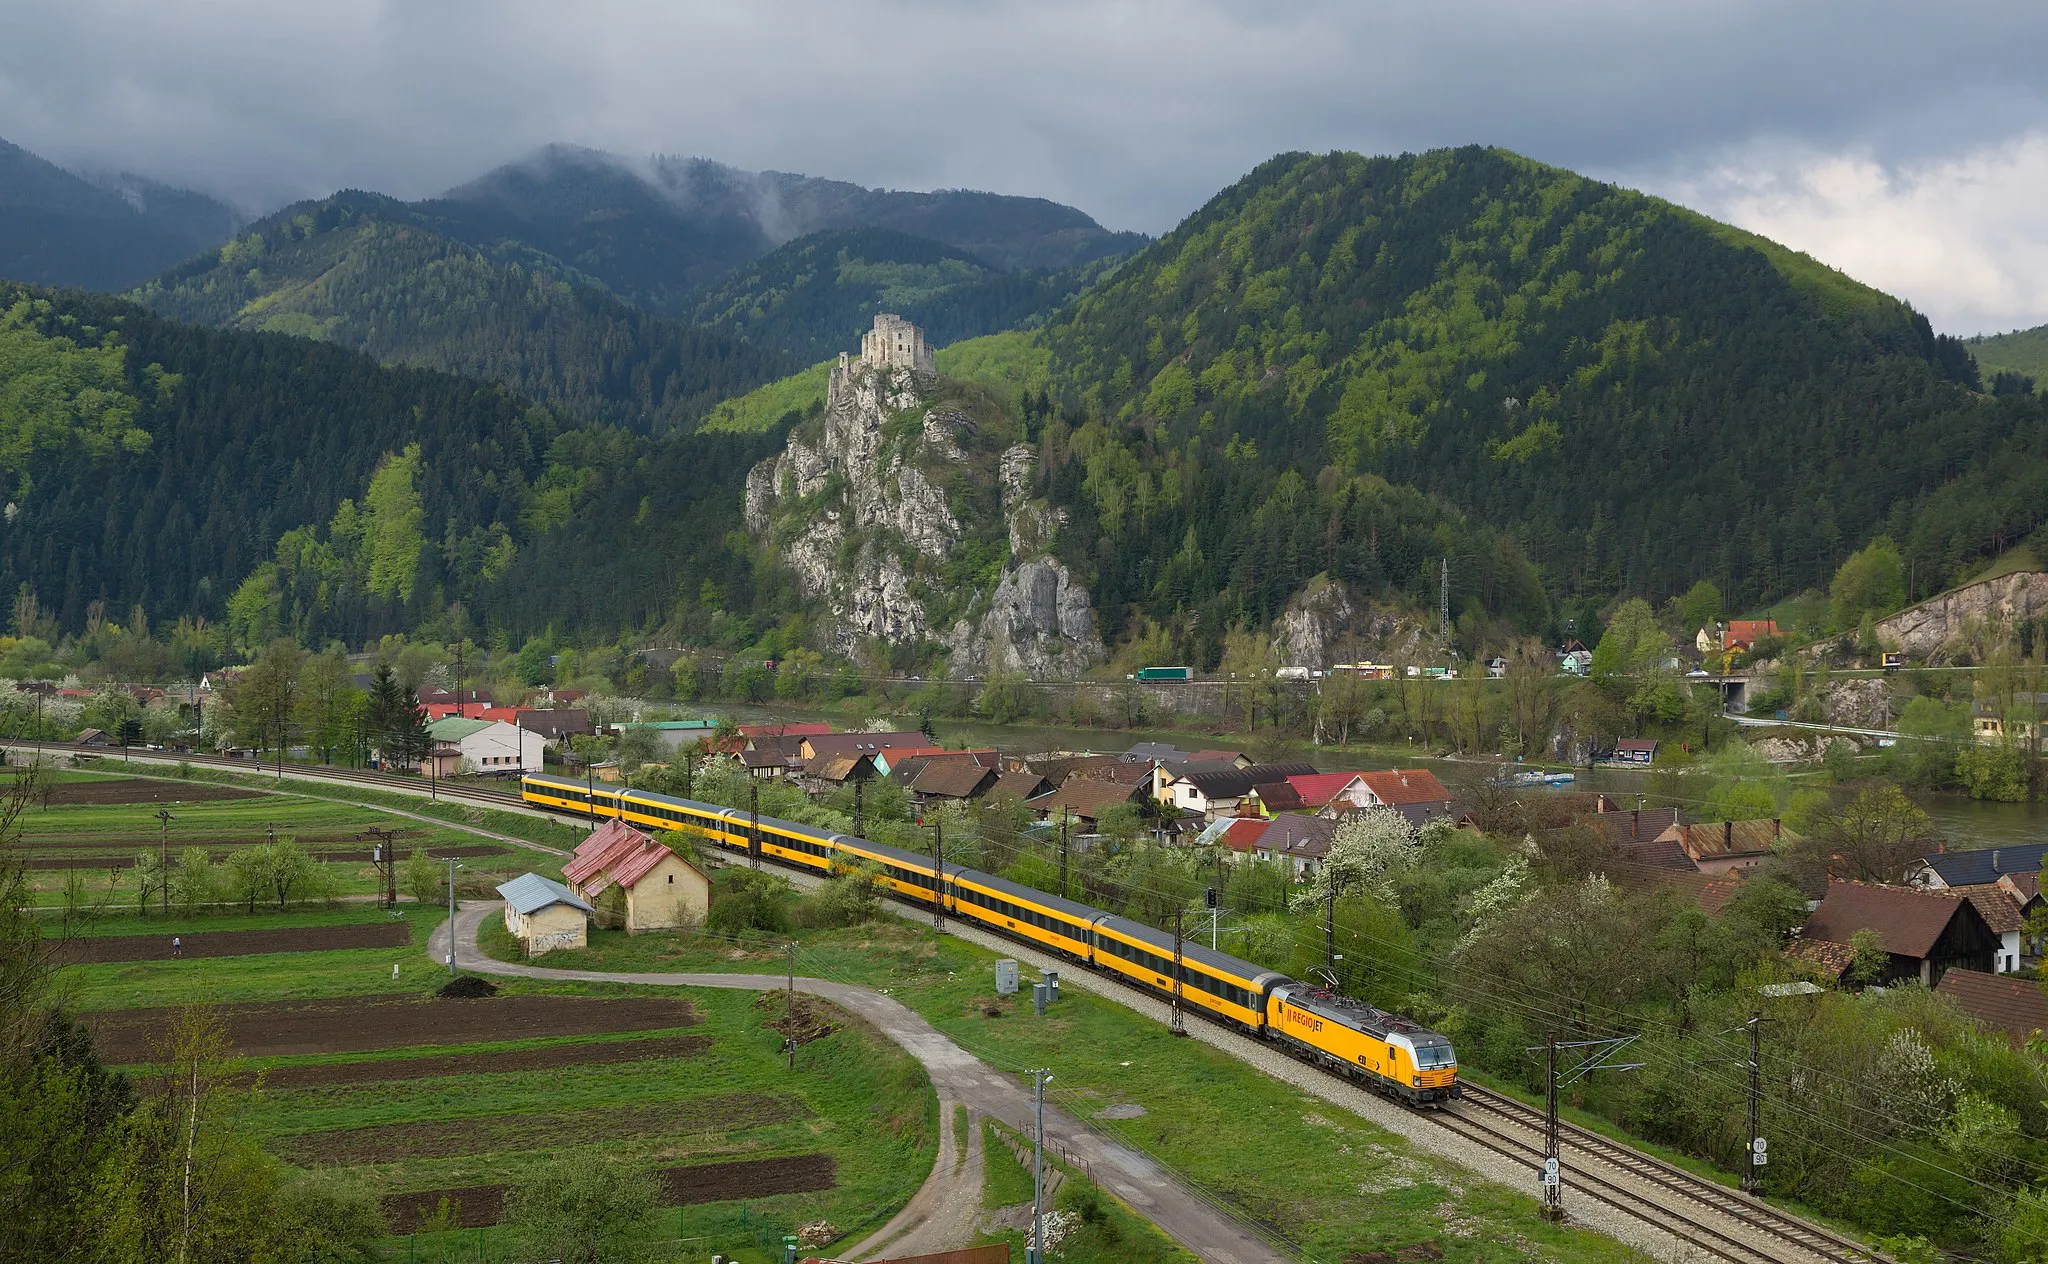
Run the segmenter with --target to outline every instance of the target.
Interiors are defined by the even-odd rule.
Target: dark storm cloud
[[[70,164],[126,168],[224,193],[254,210],[350,184],[413,197],[438,191],[548,141],[574,141],[628,155],[683,152],[894,187],[966,186],[1057,197],[1112,225],[1159,232],[1262,159],[1286,149],[1404,150],[1478,140],[1654,189],[1687,192],[1710,211],[1745,205],[1755,218],[1796,201],[1817,163],[1853,157],[1887,174],[1880,202],[1923,173],[2048,131],[2042,64],[2048,18],[2036,3],[1479,2],[1426,4],[931,3],[860,4],[488,3],[261,5],[232,0],[161,5],[8,2],[0,11],[0,135]],[[2048,308],[2042,278],[2019,285],[2019,308]]]

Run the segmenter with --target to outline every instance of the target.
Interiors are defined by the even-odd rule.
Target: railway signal
[[[1185,1038],[1188,1034],[1185,1028],[1182,1009],[1183,1005],[1183,911],[1177,909],[1174,913],[1173,972],[1171,1034]]]
[[[1760,1010],[1754,1010],[1747,1024],[1749,1046],[1747,1059],[1748,1085],[1747,1136],[1751,1139],[1750,1160],[1742,1174],[1741,1187],[1744,1192],[1755,1195],[1761,1192],[1761,1167],[1767,1163],[1767,1143],[1760,1133],[1761,1081],[1761,1060],[1760,1037],[1762,1024],[1766,1021]]]
[[[934,864],[933,868],[934,882],[933,896],[934,912],[934,927],[942,932],[945,928],[945,867],[944,863],[942,815],[935,813],[933,818],[934,840]]]

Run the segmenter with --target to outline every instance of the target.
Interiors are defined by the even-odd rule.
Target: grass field
[[[830,1189],[666,1207],[645,1226],[647,1259],[700,1259],[715,1249],[751,1264],[780,1259],[780,1235],[822,1218],[851,1236],[878,1228],[921,1182],[933,1159],[938,1127],[935,1096],[917,1063],[861,1023],[835,1011],[837,1031],[799,1050],[795,1074],[785,1069],[778,1034],[766,1025],[783,1011],[744,992],[692,991],[687,999],[696,1019],[684,1026],[606,1036],[546,1037],[250,1059],[240,1065],[280,1081],[256,1092],[241,1123],[275,1151],[306,1162],[325,1155],[347,1160],[320,1166],[382,1195],[458,1190],[457,1203],[517,1181],[551,1154],[564,1149],[660,1169],[693,1169],[676,1178],[684,1189],[721,1169],[700,1166],[776,1158],[824,1165],[835,1182]],[[360,996],[467,1007],[463,1015],[512,999],[576,994],[678,1001],[677,989],[572,987],[509,980],[499,1001],[429,1001],[449,976],[426,959],[421,946],[442,915],[434,908],[408,906],[401,911],[414,936],[411,948],[103,964],[62,969],[57,981],[67,1003],[80,1011]],[[393,1258],[515,1259],[508,1227],[472,1227],[392,1240]],[[243,919],[130,917],[88,923],[94,934],[169,934],[243,924]],[[341,925],[385,919],[381,911],[358,907],[261,915],[245,920],[249,929]],[[620,1045],[681,1050],[642,1059]]]
[[[565,846],[578,832],[547,821],[455,805],[415,802],[402,795],[365,791],[343,802],[326,794],[327,786],[303,795],[288,781],[284,792],[210,801],[65,802],[82,794],[127,787],[165,796],[224,794],[252,779],[241,777],[160,778],[64,773],[52,777],[53,801],[31,804],[20,819],[22,852],[29,858],[31,888],[55,904],[68,889],[82,906],[108,915],[135,910],[138,890],[132,865],[137,854],[167,846],[174,866],[186,849],[204,849],[218,864],[238,849],[278,838],[294,839],[321,863],[334,896],[365,896],[376,891],[376,872],[369,858],[373,829],[396,831],[395,846],[402,859],[415,850],[458,849],[465,887],[480,890],[529,869],[559,875],[560,856],[477,834],[475,828]],[[376,808],[392,806],[417,815],[400,817]],[[161,836],[158,810],[173,814]],[[429,815],[448,824],[418,820]]]
[[[1480,1181],[1377,1127],[1261,1074],[1204,1043],[1174,1039],[1166,1029],[1109,1000],[1070,989],[1044,1019],[1036,1018],[1028,1002],[993,996],[993,952],[892,919],[871,926],[798,935],[797,973],[885,989],[987,1064],[1013,1072],[1041,1065],[1056,1070],[1051,1099],[1167,1166],[1226,1206],[1280,1232],[1315,1259],[1432,1243],[1453,1261],[1534,1255],[1582,1261],[1627,1261],[1640,1257],[1611,1238],[1546,1224],[1532,1197]],[[740,943],[712,937],[629,936],[597,931],[589,949],[549,954],[537,964],[572,969],[782,971],[788,959],[779,942]],[[1143,1108],[1137,1118],[1104,1117],[1110,1106]],[[509,940],[485,947],[509,955]]]
[[[1066,1264],[1195,1264],[1197,1258],[1114,1198],[1105,1194],[1082,1174],[1046,1156],[1047,1181],[1056,1170],[1063,1178],[1046,1211],[1069,1217],[1066,1235],[1056,1236],[1057,1221],[1048,1221],[1048,1236],[1055,1258]],[[1017,1142],[1029,1153],[1029,1138],[1021,1138],[989,1120],[984,1122],[984,1210],[988,1215],[977,1242],[1007,1242],[1014,1260],[1023,1260],[1030,1236],[1028,1213],[1034,1190],[1033,1174],[1013,1154],[1005,1139]]]

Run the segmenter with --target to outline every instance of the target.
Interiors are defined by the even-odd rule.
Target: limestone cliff
[[[1425,643],[1423,627],[1415,618],[1376,603],[1355,599],[1343,582],[1318,576],[1291,600],[1272,626],[1273,643],[1282,666],[1313,671],[1327,670],[1332,663],[1367,658],[1384,660],[1413,651]]]
[[[2017,572],[1954,590],[1897,613],[1877,624],[1874,630],[1880,642],[1916,659],[1931,658],[1939,660],[1952,650],[1972,625],[2004,625],[2048,613],[2048,572]]]
[[[823,648],[846,654],[867,639],[892,645],[944,645],[953,676],[1014,669],[1038,677],[1076,676],[1105,657],[1089,593],[1047,550],[1061,521],[1058,511],[1032,496],[1034,455],[991,395],[972,384],[950,382],[905,364],[843,362],[833,370],[824,413],[793,431],[784,452],[751,470],[745,491],[744,520],[754,538],[820,612],[815,622]]]

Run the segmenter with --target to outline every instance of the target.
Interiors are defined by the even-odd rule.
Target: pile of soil
[[[756,1093],[731,1093],[674,1102],[557,1112],[504,1113],[486,1116],[333,1129],[279,1138],[273,1145],[277,1153],[300,1167],[322,1164],[358,1165],[405,1160],[459,1157],[539,1148],[588,1140],[681,1136],[758,1127],[808,1118],[809,1111],[797,1100]]]
[[[1389,1250],[1347,1254],[1342,1264],[1421,1264],[1426,1261],[1437,1261],[1443,1258],[1443,1248],[1435,1242],[1421,1242]]]
[[[811,1154],[769,1159],[738,1161],[667,1169],[656,1173],[663,1205],[676,1206],[829,1190],[837,1186],[835,1161],[829,1154]],[[508,1186],[502,1183],[386,1195],[381,1203],[391,1234],[400,1235],[413,1232],[436,1214],[443,1198],[449,1203],[453,1228],[487,1227],[501,1222]]]
[[[835,1007],[813,996],[799,992],[792,997],[787,991],[764,991],[757,994],[753,1002],[754,1007],[765,1013],[764,1025],[780,1034],[786,1041],[794,1040],[799,1046],[823,1038],[844,1027],[844,1015]]]
[[[436,996],[445,999],[484,999],[494,997],[500,992],[498,986],[485,978],[464,975],[453,979],[437,991]]]
[[[711,1046],[708,1037],[676,1036],[619,1041],[583,1042],[533,1048],[327,1064],[274,1067],[261,1074],[264,1087],[275,1089],[303,1089],[353,1084],[515,1072],[575,1066],[593,1066],[696,1056]]]
[[[410,943],[410,926],[401,920],[352,925],[266,930],[192,932],[183,935],[180,956],[199,958],[404,946]],[[57,964],[73,964],[170,959],[173,955],[170,934],[139,936],[97,936],[79,937],[53,944],[50,959]]]
[[[325,1000],[229,1003],[213,1007],[226,1028],[231,1056],[269,1057],[317,1053],[369,1052],[426,1045],[455,1045],[557,1036],[587,1036],[672,1029],[696,1025],[699,1018],[687,1002],[662,997],[610,998],[528,995],[479,1000],[427,1000],[389,995]],[[92,1029],[101,1057],[113,1066],[145,1062],[182,1011],[177,1007],[87,1012],[79,1017]]]

